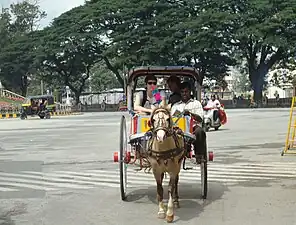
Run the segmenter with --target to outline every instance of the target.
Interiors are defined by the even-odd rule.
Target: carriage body
[[[150,116],[146,115],[136,115],[131,118],[130,134],[130,138],[134,137],[133,136],[133,135],[142,134],[146,133],[150,128],[149,124]],[[192,129],[193,119],[191,118],[192,117],[186,116],[179,119],[179,121],[177,117],[173,117],[173,122],[177,122],[175,126],[180,128],[184,133],[192,133]]]
[[[159,78],[174,76],[178,76],[182,79],[188,79],[193,86],[193,94],[194,98],[200,101],[201,99],[201,94],[200,77],[196,69],[190,67],[174,66],[172,67],[141,67],[132,69],[126,78],[126,86],[127,106],[128,110],[132,115],[130,119],[130,128],[128,133],[125,116],[122,116],[121,120],[119,152],[114,152],[114,161],[119,162],[120,174],[121,197],[124,201],[126,197],[127,180],[127,164],[133,164],[141,167],[141,168],[145,167],[143,160],[145,161],[145,141],[147,138],[145,135],[150,129],[149,123],[150,117],[149,115],[138,115],[133,112],[134,96],[136,89],[138,78],[152,74]],[[192,144],[195,139],[195,135],[193,133],[194,121],[192,117],[188,116],[184,116],[180,118],[173,117],[173,121],[176,122],[175,126],[182,130],[185,142],[185,145],[188,153],[192,153],[185,156],[188,158],[194,157]],[[204,176],[202,179],[203,193],[202,192],[203,198],[206,198],[207,186],[207,172],[203,172]],[[207,170],[207,157],[206,155],[201,167],[203,170]],[[183,162],[183,169],[185,169],[185,159]]]

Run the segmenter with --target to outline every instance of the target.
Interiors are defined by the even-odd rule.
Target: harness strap
[[[171,159],[179,155],[183,152],[184,154],[184,149],[182,148],[173,148],[175,149],[171,149],[166,151],[161,152],[150,150],[148,150],[148,155],[154,157],[156,157],[157,159],[161,159],[160,158],[164,160]]]

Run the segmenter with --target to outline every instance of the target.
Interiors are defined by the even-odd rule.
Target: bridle
[[[168,109],[164,108],[158,108],[152,112],[150,120],[150,128],[151,126],[150,133],[152,138],[150,144],[149,142],[147,154],[151,157],[157,158],[156,159],[158,163],[160,159],[161,159],[165,160],[165,164],[166,164],[168,159],[173,159],[179,155],[182,154],[181,156],[183,156],[179,159],[179,163],[183,158],[184,154],[185,151],[183,147],[180,148],[180,147],[177,135],[174,131],[172,118]],[[175,144],[175,148],[160,152],[153,149],[152,150],[152,145],[159,130],[163,130],[165,133],[165,137],[173,137]],[[153,118],[158,112],[162,112],[170,118],[167,119],[168,121],[168,127],[166,124],[167,120],[158,116],[158,122],[156,126],[154,126],[154,124],[155,120]]]
[[[163,130],[165,133],[166,137],[171,136],[173,133],[173,125],[172,118],[171,118],[169,110],[168,110],[164,108],[158,108],[151,114],[150,123],[151,128],[150,130],[153,136],[157,135],[156,134],[159,130]],[[154,126],[154,122],[155,122],[154,116],[158,114],[160,112],[162,112],[170,118],[168,120],[169,124],[170,125],[166,126],[166,121],[164,117],[159,117],[159,114],[157,119],[158,121],[158,122],[156,126]]]

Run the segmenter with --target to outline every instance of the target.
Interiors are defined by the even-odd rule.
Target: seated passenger
[[[155,98],[152,93],[153,88],[156,88],[157,82],[157,78],[153,75],[148,75],[145,79],[146,89],[144,92],[140,92],[136,94],[134,104],[134,110],[138,113],[150,114],[152,111],[151,105],[157,106],[157,104]],[[161,96],[164,96],[163,92],[162,94],[161,92]]]
[[[170,90],[172,93],[169,97],[169,98],[168,104],[172,104],[170,105],[172,106],[177,102],[181,101],[180,87],[181,83],[180,78],[176,76],[171,76],[167,81],[168,86]]]
[[[194,147],[195,155],[197,163],[201,163],[200,162],[201,157],[206,155],[207,151],[206,140],[206,134],[204,130],[201,125],[200,125],[203,120],[204,113],[202,105],[199,101],[191,98],[191,94],[190,83],[184,81],[181,85],[181,96],[182,100],[174,104],[171,109],[171,113],[173,116],[180,113],[184,112],[184,115],[190,115],[195,119],[196,123],[194,127],[194,133],[196,137],[196,139],[194,143]]]

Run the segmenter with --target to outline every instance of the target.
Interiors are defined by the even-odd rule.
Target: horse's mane
[[[162,109],[166,111],[170,117],[171,118],[172,118],[171,115],[170,110],[171,112],[171,108],[169,104],[166,104],[165,100],[164,99],[161,103],[152,110],[151,117],[152,118],[156,111]]]

